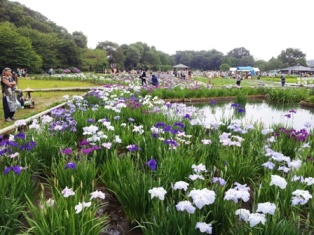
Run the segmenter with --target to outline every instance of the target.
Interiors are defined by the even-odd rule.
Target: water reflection
[[[218,102],[215,104],[192,104],[199,109],[205,116],[207,121],[215,121],[225,119],[237,119],[242,120],[243,124],[247,124],[262,123],[266,128],[271,126],[275,124],[282,124],[287,127],[291,128],[300,129],[305,128],[304,123],[310,123],[312,129],[314,126],[314,108],[304,108],[296,104],[275,104],[269,103],[265,101],[248,101],[244,107],[245,109],[245,113],[239,113],[233,108],[230,106],[235,102]],[[286,117],[287,113],[291,115],[291,118]],[[295,110],[296,113],[288,111]]]

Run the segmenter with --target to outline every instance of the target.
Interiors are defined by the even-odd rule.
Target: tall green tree
[[[161,63],[159,55],[155,50],[150,49],[149,51],[145,52],[142,59],[143,61],[143,65],[148,68],[151,69],[155,70],[159,70],[161,67]]]
[[[237,65],[237,59],[233,57],[228,56],[224,56],[221,63],[223,64],[227,64],[231,67],[236,67]]]
[[[220,67],[223,59],[223,53],[218,51],[214,49],[213,49],[209,51],[208,50],[209,62],[208,68],[205,69],[207,70],[219,70]]]
[[[277,58],[272,57],[267,63],[267,66],[265,70],[269,71],[270,70],[275,70],[281,68],[283,68],[282,62]]]
[[[57,44],[57,48],[58,52],[57,56],[58,62],[59,63],[57,67],[65,68],[72,67],[76,67],[80,68],[82,64],[82,51],[76,45],[73,39],[60,39]]]
[[[76,45],[80,48],[87,48],[87,36],[85,35],[81,32],[76,31],[72,33],[73,38]]]
[[[40,57],[42,58],[43,62],[42,66],[43,70],[47,71],[50,68],[55,68],[57,67],[59,63],[57,57],[58,52],[57,47],[57,43],[59,39],[55,33],[43,33],[37,30],[31,29],[32,28],[20,27],[22,28],[18,28],[18,30],[19,34],[26,37],[30,39],[33,48]]]
[[[83,52],[83,59],[82,66],[82,70],[87,71],[103,72],[103,69],[108,68],[108,64],[107,55],[105,51],[101,49],[97,49],[93,50],[91,49],[85,48]]]
[[[231,57],[233,57],[239,59],[246,56],[250,56],[250,51],[243,47],[238,47],[240,48],[235,48],[228,52],[227,55]]]
[[[307,66],[306,61],[306,54],[303,53],[300,49],[288,48],[286,50],[282,50],[280,54],[279,54],[277,58],[279,59],[282,64],[282,66],[286,67],[293,66],[299,64],[305,66]]]
[[[110,59],[111,63],[115,63],[118,69],[120,69],[124,68],[125,56],[123,51],[120,47],[115,50]]]
[[[254,67],[256,67],[260,69],[260,71],[266,71],[267,69],[267,65],[268,63],[266,61],[262,60],[259,60],[255,61]]]
[[[230,70],[230,66],[227,64],[221,64],[220,68],[218,69],[221,71],[229,71]]]
[[[241,48],[235,48],[227,53],[227,56],[233,58],[234,58],[232,67],[245,66],[254,66],[255,61],[254,60],[253,56],[251,56],[250,51],[243,47],[239,47]]]
[[[96,47],[96,49],[101,49],[106,51],[108,57],[111,64],[114,61],[110,61],[111,57],[113,57],[114,52],[119,48],[119,45],[118,44],[111,41],[105,41],[103,42],[99,42]]]
[[[137,68],[137,66],[140,62],[141,57],[141,53],[137,47],[133,45],[129,45],[127,49],[125,53],[126,53],[125,67],[126,69],[130,69]]]
[[[12,24],[8,22],[0,23],[0,67],[4,67],[8,66],[12,68],[23,67],[27,67],[29,71],[37,71],[41,69],[42,65],[42,60],[40,56],[35,52],[32,46],[30,39],[19,34],[17,28]]]

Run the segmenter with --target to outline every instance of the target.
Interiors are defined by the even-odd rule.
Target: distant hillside
[[[22,67],[26,67],[34,71],[47,70],[52,67],[56,68],[60,67],[65,68],[82,66],[82,61],[83,49],[87,49],[87,38],[82,32],[75,32],[71,34],[63,27],[57,25],[39,12],[34,11],[19,3],[6,0],[0,0],[0,67],[9,66],[13,68]],[[13,38],[17,40],[12,41]]]
[[[17,27],[25,27],[33,29],[43,33],[52,33],[52,32],[60,34],[66,34],[68,33],[66,29],[62,27],[57,25],[46,17],[40,13],[32,10],[21,4],[17,2],[11,2],[7,0],[0,0],[0,22],[7,21],[13,23]]]

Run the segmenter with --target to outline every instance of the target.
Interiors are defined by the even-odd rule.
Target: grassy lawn
[[[98,86],[94,84],[89,82],[73,81],[69,81],[45,80],[35,80],[27,78],[20,78],[18,82],[18,88],[22,90],[28,88],[28,87],[34,89],[53,88],[58,88],[77,87],[91,87]]]
[[[258,84],[271,85],[277,86],[275,85],[281,86],[281,79],[276,77],[263,77],[259,80],[255,79],[257,78],[249,79],[245,79],[241,81],[241,86],[257,86]],[[213,78],[211,79],[203,77],[195,77],[194,80],[200,81],[206,83],[211,83],[211,85],[216,86],[236,85],[236,80],[232,78]],[[287,78],[286,81],[287,84],[292,83],[297,83],[297,79],[295,78]]]
[[[81,91],[71,91],[67,92],[61,91],[53,91],[49,92],[32,92],[32,99],[35,103],[35,109],[28,109],[18,110],[14,116],[19,119],[24,119],[30,117],[47,109],[55,106],[59,104],[64,102],[63,96],[66,95],[72,96],[75,95],[82,95],[87,92]],[[18,88],[22,90],[28,88],[36,89],[45,88],[60,88],[81,87],[93,87],[96,85],[88,82],[72,81],[56,81],[38,80],[34,80],[26,78],[21,78],[19,81]],[[4,122],[3,104],[1,99],[0,106],[0,129],[4,128],[13,124],[13,122]]]

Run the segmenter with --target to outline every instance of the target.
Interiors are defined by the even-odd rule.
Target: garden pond
[[[237,104],[233,102],[211,101],[208,103],[193,104],[194,107],[198,108],[199,118],[202,119],[202,122],[209,123],[226,120],[236,119],[240,120],[244,124],[263,124],[266,128],[276,124],[281,124],[288,128],[301,129],[307,127],[314,127],[314,108],[302,107],[298,104],[276,104],[270,103],[264,100],[256,101],[249,101],[244,105]]]

